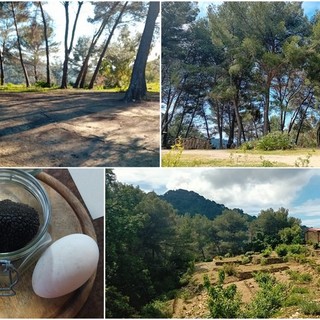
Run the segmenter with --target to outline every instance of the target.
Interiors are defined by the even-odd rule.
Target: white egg
[[[97,267],[99,256],[99,251],[96,242],[89,236],[82,234],[71,234],[56,241],[49,247],[45,251],[38,261],[33,272],[32,279],[32,286],[35,293],[39,296],[45,298],[53,298],[65,295],[75,290],[84,284],[91,276],[95,271]]]

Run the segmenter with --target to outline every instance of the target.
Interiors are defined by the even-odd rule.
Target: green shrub
[[[237,274],[237,269],[235,264],[233,263],[231,264],[224,264],[223,267],[223,271],[224,271],[226,275],[231,276],[236,276]]]
[[[260,263],[262,266],[267,265],[268,261],[267,258],[262,257],[260,261]]]
[[[301,275],[300,273],[299,281],[303,283],[307,283],[311,282],[313,278],[311,274],[307,273],[302,273]]]
[[[303,264],[309,263],[309,259],[303,254],[291,254],[290,257],[291,258],[295,261],[300,263]]]
[[[288,253],[288,246],[284,244],[282,244],[278,245],[275,249],[275,251],[279,257],[283,257],[287,255]]]
[[[109,301],[106,305],[106,317],[109,318],[131,318],[135,313],[135,312],[134,308],[130,305],[130,301],[129,297],[123,295],[117,288],[113,287],[107,287],[106,290],[106,301]]]
[[[300,294],[296,294],[296,293],[294,294],[290,294],[285,301],[284,304],[285,307],[295,306],[299,306],[304,301],[304,297]]]
[[[295,281],[301,283],[307,283],[311,282],[313,278],[311,274],[307,273],[301,273],[297,271],[289,270],[288,269],[287,273],[289,276],[290,280]]]
[[[288,246],[288,251],[292,254],[306,254],[307,252],[307,248],[305,246],[298,244],[292,244]]]
[[[269,246],[264,250],[262,252],[262,256],[265,257],[269,257],[271,255],[272,251],[272,247],[270,246]]]
[[[309,289],[305,287],[295,286],[291,289],[291,293],[296,294],[305,294],[309,293]]]
[[[252,256],[243,256],[242,259],[241,264],[243,264],[243,265],[251,263],[252,259]]]
[[[171,146],[171,150],[166,154],[162,156],[162,166],[167,167],[175,167],[179,166],[180,161],[182,154],[184,150],[183,144],[181,139],[179,138],[175,145]]]
[[[277,281],[274,276],[267,273],[259,272],[254,277],[258,284],[260,289],[257,293],[255,297],[252,301],[247,307],[244,313],[244,317],[251,318],[270,318],[284,303],[287,297],[287,291],[285,286]]]
[[[171,318],[172,316],[168,306],[165,302],[157,300],[156,300],[149,303],[142,308],[141,313],[141,318],[150,318],[148,319],[157,318]]]
[[[316,315],[320,315],[320,306],[319,302],[311,301],[306,301],[302,304],[301,305],[301,311],[306,315],[311,315],[315,316]]]
[[[290,138],[287,134],[281,132],[275,131],[277,132],[272,132],[264,136],[260,139],[257,141],[256,148],[260,150],[270,151],[271,150],[284,150],[293,148],[293,144],[291,143]]]
[[[237,288],[235,284],[231,284],[230,286],[223,288],[223,282],[219,282],[219,284],[215,285],[211,285],[207,274],[204,278],[204,285],[208,292],[209,297],[208,300],[208,304],[211,318],[238,318],[241,312],[240,308],[241,302],[241,298],[238,292],[237,293]],[[219,274],[219,278],[223,279],[223,274],[221,271]]]
[[[49,88],[51,86],[45,81],[38,81],[35,83],[35,87],[45,88]]]
[[[193,273],[194,273],[195,267],[195,263],[196,262],[192,261],[188,263],[188,267],[186,272],[182,275],[179,281],[179,283],[183,286],[188,284],[191,278]]]
[[[241,149],[243,151],[251,150],[255,149],[256,143],[255,141],[249,141],[242,143],[240,150]]]

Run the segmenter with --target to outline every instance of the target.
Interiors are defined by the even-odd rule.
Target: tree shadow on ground
[[[84,93],[63,95],[59,93],[59,95],[31,94],[18,95],[0,95],[0,166],[47,166],[51,167],[92,166],[160,166],[159,155],[160,143],[158,138],[160,115],[158,102],[129,104],[120,100],[119,94]]]

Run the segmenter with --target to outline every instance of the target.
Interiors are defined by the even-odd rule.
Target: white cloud
[[[295,215],[302,215],[305,217],[315,217],[320,219],[320,199],[311,199],[313,200],[308,200],[301,204],[290,208],[290,212]]]
[[[132,184],[139,185],[143,190],[148,191],[184,189],[196,192],[209,199],[225,205],[230,208],[240,208],[250,214],[257,214],[263,209],[284,207],[288,209],[298,193],[309,180],[312,175],[319,174],[319,171],[307,169],[243,169],[235,168],[225,169],[209,168],[211,169],[197,168],[122,168],[114,170],[120,181]]]

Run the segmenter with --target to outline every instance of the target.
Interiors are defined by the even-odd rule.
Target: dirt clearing
[[[159,150],[160,146],[159,125],[160,112],[158,98],[143,102],[129,103],[122,102],[123,94],[113,93],[66,90],[59,90],[46,93],[0,93],[0,167],[70,167],[87,166],[122,167],[126,166],[135,167],[145,166],[150,167],[159,166]]]
[[[181,161],[184,166],[217,166],[221,167],[225,166],[230,167],[260,167],[264,166],[287,167],[320,167],[320,154],[318,150],[302,152],[299,154],[294,151],[290,154],[286,153],[282,154],[263,153],[261,154],[245,153],[233,150],[227,150],[183,150],[181,157]],[[168,154],[170,150],[162,150],[162,155]]]

